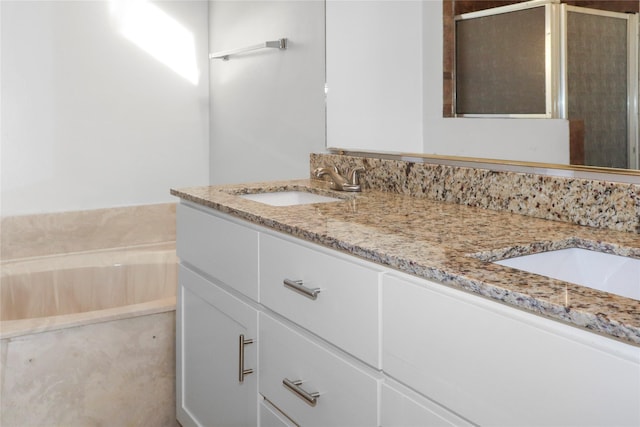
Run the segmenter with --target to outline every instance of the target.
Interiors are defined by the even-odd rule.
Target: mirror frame
[[[629,181],[625,180],[624,182],[640,183],[640,170],[613,168],[594,166],[568,165],[553,163],[529,162],[524,161],[471,157],[418,153],[399,152],[387,151],[370,151],[355,149],[335,147],[328,147],[327,151],[331,154],[360,157],[389,159],[398,160],[421,161],[458,166],[468,166],[478,168],[482,168],[491,165],[505,166],[505,170],[510,170],[515,167],[523,169],[518,171],[532,172],[535,168],[535,173],[541,173],[537,170],[561,170],[586,174],[583,176],[575,176],[578,178],[594,174],[602,174],[634,177]]]
[[[455,34],[455,22],[454,17],[458,14],[523,2],[529,0],[442,0],[443,32],[443,118],[455,118],[454,105],[454,86]],[[470,158],[441,155],[429,155],[410,153],[387,153],[391,155],[399,155],[425,159],[429,158],[452,161],[527,167],[601,173],[623,175],[640,176],[640,170],[580,165],[516,161],[476,158]],[[640,12],[640,2],[636,0],[559,0],[560,2],[572,5],[623,12]],[[569,121],[570,129],[570,145],[579,129],[573,130],[571,121]]]

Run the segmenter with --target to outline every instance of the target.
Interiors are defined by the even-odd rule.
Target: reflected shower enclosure
[[[639,169],[638,145],[638,15],[572,6],[549,0],[534,0],[455,16],[455,115],[461,117],[499,117],[556,118],[569,120],[571,139],[569,148],[571,164]]]

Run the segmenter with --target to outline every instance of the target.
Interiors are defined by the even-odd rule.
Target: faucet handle
[[[355,168],[348,173],[348,180],[350,185],[359,185],[359,172],[364,172],[365,168],[361,166]]]
[[[331,166],[333,167],[320,167],[316,168],[313,172],[313,176],[317,177],[315,178],[320,178],[326,175],[332,176],[331,177],[333,181],[334,181],[338,180],[335,178],[342,178],[336,166]]]

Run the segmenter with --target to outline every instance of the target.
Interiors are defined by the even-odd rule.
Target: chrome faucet
[[[356,167],[348,173],[348,179],[343,177],[335,166],[331,168],[327,167],[320,167],[314,170],[313,175],[317,178],[321,178],[327,175],[330,177],[330,187],[335,190],[341,191],[358,192],[362,191],[359,182],[359,172],[365,171],[364,167]]]

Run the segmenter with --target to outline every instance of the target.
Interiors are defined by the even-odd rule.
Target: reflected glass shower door
[[[629,54],[635,41],[631,42],[632,32],[628,26],[635,25],[628,15],[578,7],[566,6],[564,14],[564,38],[566,57],[566,111],[568,120],[580,122],[584,127],[584,164],[618,168],[638,168],[637,139],[637,122],[630,113],[633,108],[633,94],[637,91],[631,77],[634,71]]]
[[[456,16],[455,31],[456,54],[455,59],[455,116],[547,117],[551,115],[549,98],[551,94],[547,90],[549,77],[546,51],[549,44],[547,33],[548,22],[551,11],[551,5],[538,4],[530,5],[525,3],[493,8]]]

